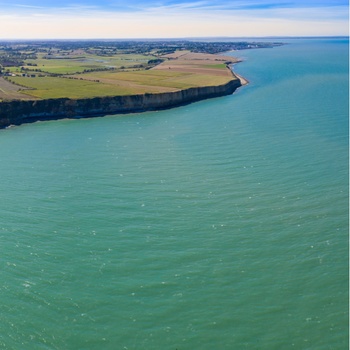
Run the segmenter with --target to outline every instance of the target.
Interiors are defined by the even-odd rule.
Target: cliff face
[[[51,120],[67,118],[78,118],[98,116],[110,114],[127,113],[153,110],[169,108],[180,105],[209,98],[222,96],[232,94],[241,84],[238,79],[234,79],[223,85],[191,88],[174,92],[123,96],[105,97],[101,97],[75,100],[66,98],[31,101],[13,101],[0,103],[0,129],[12,125],[16,125],[43,120]]]

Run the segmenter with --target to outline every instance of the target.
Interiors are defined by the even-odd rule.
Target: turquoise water
[[[348,349],[348,40],[314,40],[289,40],[289,44],[282,47],[232,53],[245,60],[234,68],[251,82],[230,96],[208,100],[166,111],[81,120],[66,120],[31,124],[0,131],[0,243],[1,265],[0,304],[0,349],[254,349]]]

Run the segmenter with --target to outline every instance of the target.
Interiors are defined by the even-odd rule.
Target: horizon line
[[[320,38],[349,38],[349,35],[314,35],[316,36],[308,35],[303,36],[301,35],[284,35],[280,36],[276,35],[277,36],[206,36],[184,37],[160,37],[150,38],[148,37],[130,38],[125,37],[121,38],[78,38],[80,37],[72,38],[1,38],[0,36],[0,41],[14,41],[46,41],[50,40],[65,41],[94,41],[98,40],[105,41],[114,41],[123,40],[121,41],[130,40],[128,41],[143,40],[149,41],[156,40],[184,40],[207,39],[277,39],[284,39],[282,38],[291,39],[304,39],[311,38],[309,39]]]

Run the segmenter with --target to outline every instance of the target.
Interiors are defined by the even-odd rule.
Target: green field
[[[177,72],[169,70],[148,70],[146,71],[122,72],[95,72],[68,77],[54,77],[50,76],[38,77],[10,77],[10,82],[30,89],[28,90],[24,89],[20,93],[42,99],[51,98],[61,98],[65,97],[74,98],[82,98],[106,96],[138,94],[149,92],[153,93],[183,89],[199,86],[219,85],[228,82],[228,77],[212,75],[204,74],[196,74],[184,72]]]
[[[108,96],[137,94],[146,92],[146,89],[143,90],[130,87],[122,87],[118,85],[108,84],[89,81],[54,77],[31,78],[21,77],[12,77],[11,79],[15,84],[19,84],[32,89],[33,90],[26,90],[20,91],[24,94],[43,99],[52,98],[60,98],[67,97],[75,99],[82,98]]]
[[[156,57],[149,55],[140,55],[136,54],[128,55],[124,54],[115,56],[101,56],[89,54],[80,55],[62,56],[63,58],[53,58],[58,56],[57,55],[50,58],[44,58],[50,56],[45,56],[42,54],[35,60],[27,60],[24,68],[32,70],[33,69],[40,69],[40,71],[53,74],[69,74],[80,73],[88,70],[112,68],[122,68],[120,67],[129,68],[138,65],[145,65],[150,60]]]
[[[226,64],[211,64],[209,65],[201,65],[201,67],[206,68],[222,69],[226,69],[226,67],[227,69]]]

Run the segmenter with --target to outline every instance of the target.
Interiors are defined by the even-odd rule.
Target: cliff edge
[[[39,121],[50,120],[55,120],[67,118],[83,118],[115,114],[130,113],[164,109],[182,105],[210,98],[228,95],[233,93],[236,89],[242,85],[240,79],[233,79],[223,85],[213,86],[195,87],[173,92],[155,93],[151,93],[124,96],[102,97],[78,99],[61,98],[55,99],[35,100],[17,100],[0,103],[0,128],[5,128],[11,125],[17,125]]]

